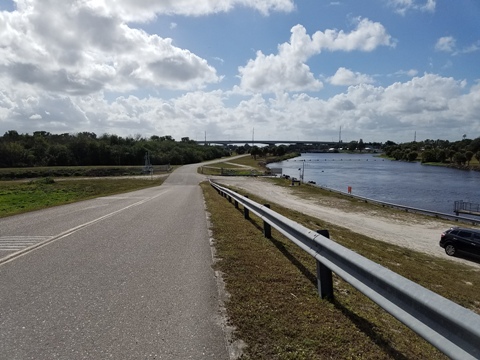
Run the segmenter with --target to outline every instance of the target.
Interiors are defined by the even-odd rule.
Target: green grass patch
[[[257,176],[265,174],[265,169],[258,171],[260,170],[250,168],[238,167],[223,168],[219,167],[209,166],[204,166],[199,168],[198,167],[198,172],[205,175],[231,176]]]
[[[279,162],[285,160],[296,157],[300,156],[300,153],[289,153],[281,157],[277,156],[269,156],[263,157],[257,156],[256,159],[252,156],[247,156],[232,160],[231,162],[256,168],[259,170],[264,169],[265,165],[269,163]]]
[[[143,166],[63,166],[56,167],[39,167],[17,168],[0,168],[0,180],[6,180],[25,179],[51,177],[96,177],[115,176],[138,175],[142,175]],[[162,166],[153,166],[154,173],[165,173]]]
[[[234,159],[230,162],[238,164],[245,166],[248,166],[254,168],[260,169],[259,161],[262,161],[260,157],[257,156],[257,157],[255,160],[253,156],[249,155],[236,159]]]
[[[226,161],[224,162],[216,163],[204,166],[198,167],[198,172],[207,175],[215,175],[246,176],[257,175],[259,174],[258,170],[258,166],[255,168],[248,167],[237,164],[233,162]],[[264,169],[262,169],[260,174],[263,174]]]
[[[269,156],[265,157],[259,157],[255,158],[249,155],[244,156],[227,162],[217,163],[207,166],[199,167],[198,172],[207,175],[248,176],[259,176],[268,174],[267,164],[281,161],[301,155],[296,153],[291,153],[280,157]]]
[[[12,215],[45,208],[97,197],[127,192],[149,187],[162,185],[164,178],[151,179],[147,176],[143,179],[135,179],[131,178],[117,179],[94,179],[59,181],[55,181],[51,178],[46,178],[28,182],[8,181],[0,181],[0,217],[4,217]]]
[[[218,260],[215,267],[223,273],[230,298],[226,305],[231,324],[236,328],[235,336],[247,342],[244,359],[407,359],[441,359],[446,357],[433,347],[340,278],[334,275],[334,301],[321,300],[317,294],[315,262],[312,258],[274,229],[271,240],[265,239],[261,231],[262,221],[254,216],[249,222],[243,218],[242,210],[236,209],[207,184],[202,184],[208,209],[211,215],[212,229]],[[480,273],[475,269],[372,239],[349,230],[272,204],[272,209],[313,230],[328,229],[332,239],[370,259],[474,311],[479,312],[478,287],[480,283]],[[260,203],[266,201],[250,194],[250,198]]]
[[[210,167],[223,168],[242,168],[242,166],[234,163],[232,162],[218,162],[220,163],[216,163],[209,165]]]

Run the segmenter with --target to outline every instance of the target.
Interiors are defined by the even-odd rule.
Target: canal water
[[[298,178],[303,170],[304,176],[304,182],[315,181],[317,185],[345,192],[351,187],[352,194],[390,203],[411,207],[445,213],[453,215],[454,201],[461,200],[468,202],[480,203],[480,172],[452,169],[443,167],[423,165],[415,162],[411,163],[384,159],[375,154],[314,153],[307,153],[295,158],[282,162],[269,164],[269,168],[282,168],[283,174]]]

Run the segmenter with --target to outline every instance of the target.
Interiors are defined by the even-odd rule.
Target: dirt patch
[[[294,194],[292,189],[277,186],[266,180],[258,178],[232,177],[233,178],[214,177],[218,183],[236,187],[283,206],[317,218],[321,220],[341,226],[363,235],[382,241],[450,260],[460,262],[480,269],[480,264],[460,258],[447,256],[444,251],[439,245],[440,233],[452,226],[459,226],[454,222],[430,218],[423,216],[380,208],[376,209],[371,207],[351,206],[347,200],[318,199],[314,197],[302,198]]]

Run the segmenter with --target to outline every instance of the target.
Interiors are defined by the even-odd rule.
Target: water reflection
[[[480,172],[459,170],[442,167],[423,165],[419,163],[414,163],[386,160],[372,154],[337,154],[323,153],[319,154],[307,153],[299,157],[282,162],[268,165],[272,167],[279,167],[283,168],[283,173],[298,178],[300,173],[299,169],[304,167],[304,181],[314,181],[319,185],[341,191],[346,193],[349,185],[352,189],[352,194],[401,205],[446,213],[453,214],[454,201],[461,200],[469,202],[480,203],[479,187],[480,183]]]

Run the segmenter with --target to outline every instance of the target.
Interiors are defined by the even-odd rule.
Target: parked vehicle
[[[444,248],[447,255],[452,256],[458,253],[456,251],[461,251],[473,254],[480,255],[480,230],[470,229],[466,228],[452,227],[441,234],[441,237],[439,245]]]

